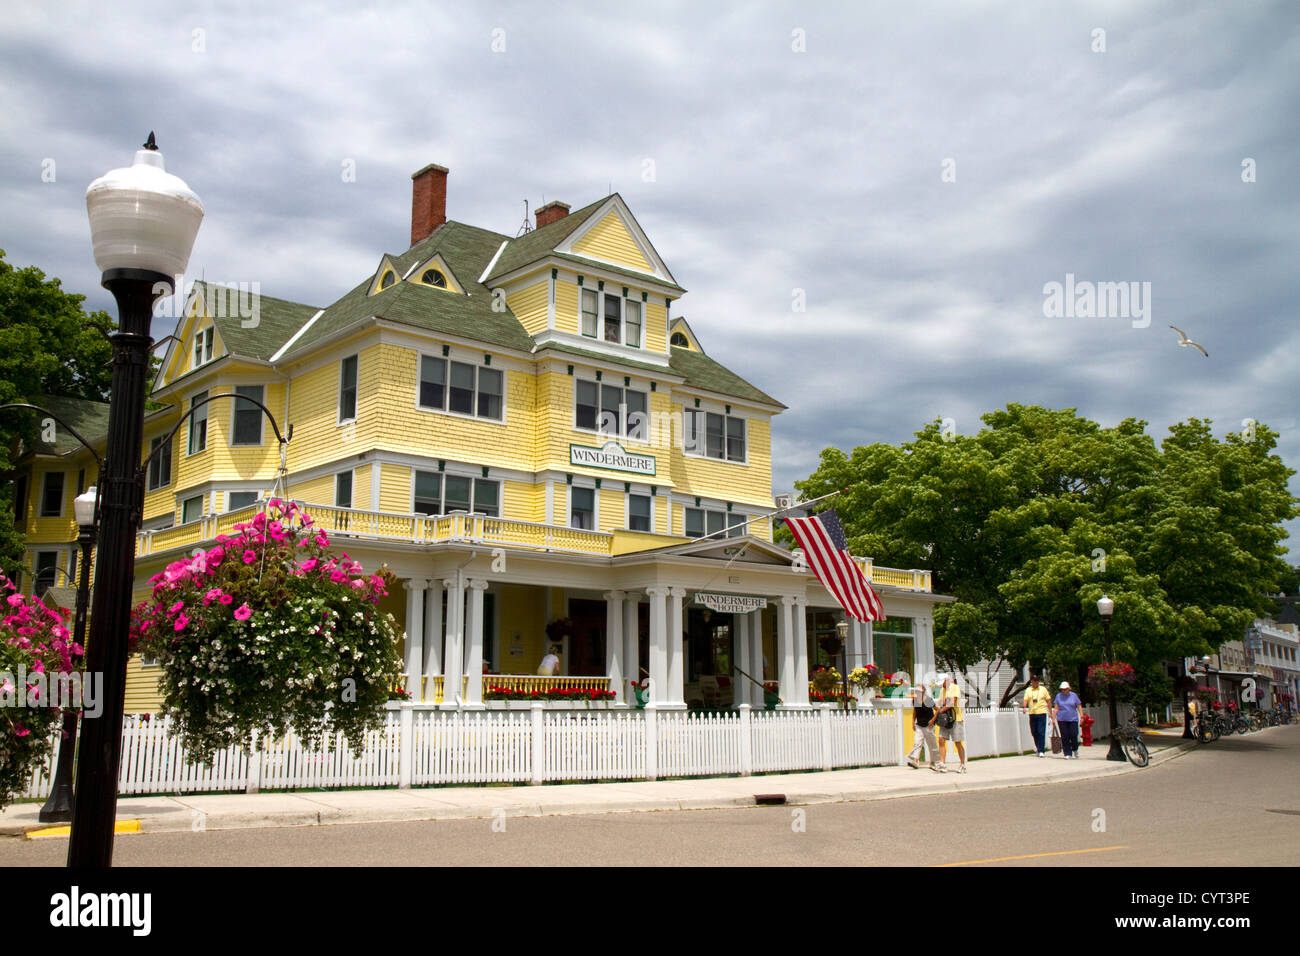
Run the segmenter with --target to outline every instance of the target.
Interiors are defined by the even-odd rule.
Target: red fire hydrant
[[[1081,746],[1092,746],[1092,726],[1095,722],[1095,719],[1085,713],[1080,719],[1081,741]]]

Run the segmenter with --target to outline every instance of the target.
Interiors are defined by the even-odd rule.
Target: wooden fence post
[[[247,756],[246,783],[245,794],[254,794],[259,793],[261,773],[261,750],[257,733],[254,730],[250,743],[250,750]]]
[[[746,776],[751,775],[753,766],[752,728],[751,705],[743,702],[739,707],[740,719],[740,741],[741,775]]]
[[[399,716],[399,747],[398,786],[402,789],[407,789],[411,787],[413,771],[414,753],[414,704],[410,702],[404,702],[400,705]]]
[[[819,732],[822,770],[832,770],[832,752],[830,718],[830,709],[823,705],[819,710]]]
[[[645,751],[646,779],[651,780],[656,780],[658,775],[657,756],[657,706],[653,699],[644,708],[645,722]]]
[[[535,701],[530,705],[531,721],[532,771],[530,783],[535,786],[543,783],[545,778],[545,739],[544,706],[541,702]]]

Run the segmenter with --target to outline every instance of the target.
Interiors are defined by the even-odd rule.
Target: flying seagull
[[[1189,339],[1186,333],[1174,326],[1170,325],[1169,327],[1178,333],[1180,337],[1179,345],[1183,347],[1191,346],[1200,351],[1204,356],[1208,358],[1208,352],[1198,343]]]

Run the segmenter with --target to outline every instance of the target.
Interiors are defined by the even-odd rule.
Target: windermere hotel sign
[[[570,445],[570,465],[609,469],[654,476],[657,462],[653,456],[633,454],[629,452],[616,442],[611,441],[600,447]]]

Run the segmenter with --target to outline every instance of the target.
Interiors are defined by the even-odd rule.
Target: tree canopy
[[[0,249],[0,404],[29,402],[40,404],[40,397],[48,395],[104,401],[110,390],[112,348],[107,336],[115,327],[115,321],[103,310],[88,314],[82,307],[84,296],[64,292],[59,279],[48,279],[37,267],[16,268],[4,260],[4,252]],[[39,419],[36,413],[0,412],[0,501],[0,567],[10,569],[20,566],[22,558],[22,537],[14,530],[11,476],[21,438],[30,444],[36,435]]]
[[[1161,659],[1208,653],[1224,641],[1238,639],[1254,617],[1269,612],[1286,574],[1283,522],[1300,513],[1286,483],[1293,473],[1274,452],[1277,434],[1258,424],[1251,436],[1212,437],[1209,421],[1190,419],[1173,426],[1159,447],[1136,418],[1106,429],[1070,410],[1013,404],[983,416],[984,428],[976,435],[957,435],[933,421],[903,446],[876,444],[852,450],[824,449],[818,470],[796,486],[807,499],[847,487],[833,502],[855,554],[869,555],[885,566],[931,568],[934,590],[959,599],[935,610],[936,653],[947,666],[960,670],[987,658],[1069,674],[1103,657],[1103,634],[1095,602],[1106,592],[1117,603],[1111,627],[1116,658],[1149,668]]]

